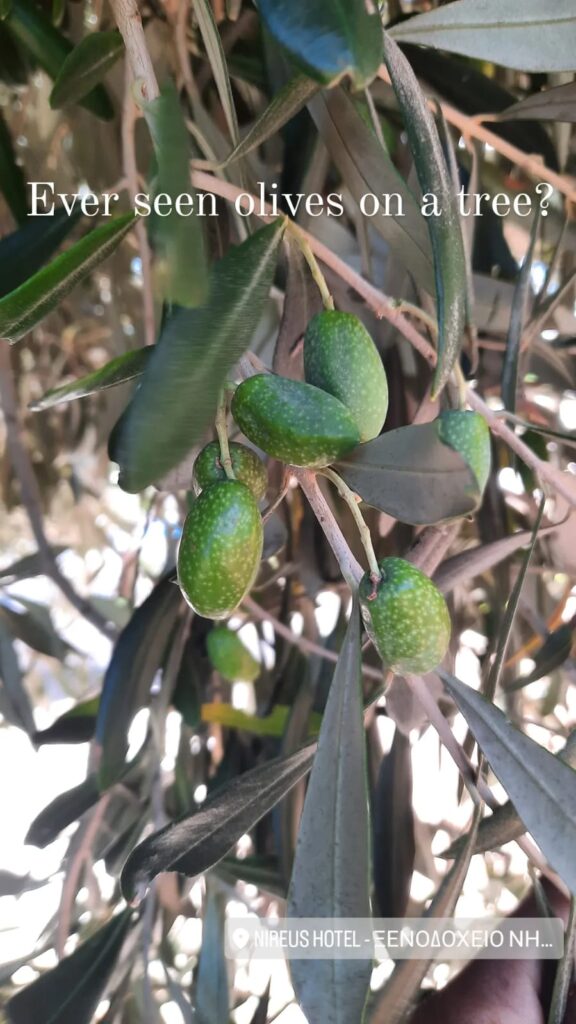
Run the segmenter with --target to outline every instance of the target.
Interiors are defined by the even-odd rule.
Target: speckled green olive
[[[236,422],[248,439],[271,456],[288,464],[304,467],[319,468],[329,465],[358,445],[360,438],[358,428],[349,410],[337,399],[312,385],[271,374],[259,374],[246,380],[237,388],[232,403],[232,413]]]
[[[232,466],[236,479],[245,484],[251,491],[257,501],[261,500],[266,493],[268,482],[266,469],[262,461],[253,450],[239,443],[230,442],[229,446]],[[205,446],[199,454],[194,465],[194,476],[199,487],[203,489],[213,483],[226,480],[226,475],[220,459],[220,442],[214,441]]]
[[[213,629],[208,635],[206,641],[209,658],[213,666],[223,678],[231,682],[241,681],[252,682],[260,675],[260,665],[244,645],[237,633],[225,626],[220,626]]]
[[[480,493],[484,491],[491,470],[491,445],[489,428],[484,418],[474,411],[446,410],[438,418],[438,435],[443,443],[456,450],[469,465],[476,479]]]
[[[195,501],[185,521],[178,553],[178,583],[187,602],[199,616],[215,619],[228,618],[252,587],[260,565],[263,543],[263,528],[259,509],[251,492],[243,483],[227,480],[208,486]]]
[[[421,674],[432,670],[441,662],[446,653],[450,639],[451,625],[448,609],[443,596],[430,578],[410,563],[398,557],[387,557],[380,562],[381,580],[375,584],[367,572],[361,581],[359,591],[361,611],[367,631],[374,643],[386,668],[398,673]]]
[[[359,429],[361,439],[364,443],[378,436],[382,429],[388,409],[388,382],[382,361],[372,338],[357,316],[344,312],[325,310],[314,317],[309,323],[304,336],[304,368],[306,381],[339,399],[350,411]]]

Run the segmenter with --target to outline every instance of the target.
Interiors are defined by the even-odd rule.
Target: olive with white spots
[[[213,667],[218,671],[223,678],[230,682],[242,681],[247,682],[253,682],[260,673],[260,664],[252,655],[246,647],[236,632],[225,626],[218,626],[211,630],[206,639],[208,654]]]
[[[359,429],[361,439],[364,443],[378,436],[384,424],[388,408],[388,383],[383,363],[372,338],[360,320],[355,315],[334,310],[325,310],[314,317],[309,323],[304,336],[304,368],[306,381],[339,399],[350,411]]]
[[[177,562],[178,582],[186,601],[198,615],[216,620],[229,617],[252,587],[259,569],[263,546],[263,531],[261,515],[253,495],[246,485],[238,481],[227,480],[208,486],[197,498],[186,518],[180,543]]]
[[[268,482],[266,468],[263,462],[253,450],[241,444],[234,442],[230,442],[229,447],[232,466],[235,478],[246,485],[251,491],[257,501],[261,500],[266,493]],[[194,477],[199,487],[203,489],[213,483],[226,480],[226,474],[221,461],[221,452],[219,442],[215,441],[206,445],[199,454],[194,465]]]
[[[381,579],[375,582],[368,573],[362,578],[359,589],[361,611],[367,632],[373,641],[386,668],[398,673],[421,674],[432,670],[442,661],[448,648],[451,630],[451,621],[444,597],[429,577],[409,562],[397,557],[387,557],[379,563]]]
[[[272,374],[258,374],[241,383],[235,393],[232,403],[232,413],[236,422],[247,438],[269,455],[288,464],[303,467],[320,468],[331,464],[357,446],[360,440],[359,430],[351,413],[337,398],[307,383],[292,380]]]
[[[489,428],[484,418],[474,411],[458,410],[447,410],[442,412],[437,421],[438,427],[438,435],[441,441],[459,453],[467,463],[474,474],[481,495],[482,494],[489,476],[491,467],[491,445]]]

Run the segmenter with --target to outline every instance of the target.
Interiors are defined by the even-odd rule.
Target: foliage
[[[171,1011],[206,1024],[281,1019],[283,1002],[297,1001],[308,1024],[456,1020],[476,1024],[505,990],[501,974],[471,987],[464,1012],[453,987],[424,998],[425,959],[372,975],[372,960],[294,960],[291,990],[273,974],[263,993],[225,958],[225,914],[280,911],[292,917],[447,916],[479,902],[469,870],[473,851],[483,856],[485,908],[540,898],[545,875],[575,893],[574,486],[574,138],[576,23],[572,0],[455,0],[451,3],[366,4],[361,0],[195,0],[161,5],[143,0],[127,21],[127,5],[0,0],[0,397],[2,404],[0,623],[0,751],[22,741],[44,797],[27,810],[25,841],[47,870],[0,864],[0,896],[17,909],[60,884],[59,912],[40,924],[25,956],[0,965],[3,1012],[10,1024],[156,1024]],[[553,986],[543,985],[538,1020],[568,1021],[574,1012],[568,952]],[[10,763],[5,789],[19,805],[24,772]],[[510,1006],[528,975],[524,966],[506,984]],[[576,932],[574,907],[546,891]],[[44,786],[58,757],[66,775]],[[202,941],[189,941],[195,917],[202,920]]]

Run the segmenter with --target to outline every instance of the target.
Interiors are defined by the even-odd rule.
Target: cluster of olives
[[[388,385],[382,361],[372,338],[357,316],[327,309],[311,320],[304,336],[304,383],[262,372],[243,381],[234,392],[231,408],[233,418],[248,440],[270,456],[289,465],[318,469],[331,465],[359,445],[380,435],[388,409]],[[218,620],[228,618],[253,586],[263,555],[263,526],[258,504],[267,490],[267,471],[256,453],[242,444],[230,443],[230,456],[234,479],[229,478],[221,461],[218,441],[205,446],[194,465],[195,481],[201,490],[186,519],[178,555],[178,580],[186,600],[199,615]],[[364,623],[386,667],[395,671],[419,673],[432,669],[443,659],[450,637],[450,619],[444,598],[427,576],[402,558],[385,558],[379,565],[380,576],[367,572],[360,583],[359,594]],[[463,455],[483,491],[490,468],[490,442],[485,421],[473,412],[449,410],[441,414],[437,430],[442,441]]]

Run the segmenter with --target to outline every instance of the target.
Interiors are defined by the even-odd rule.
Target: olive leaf
[[[546,89],[525,98],[505,109],[498,117],[499,122],[522,120],[547,120],[572,123],[576,122],[576,82],[572,81],[563,85],[559,85],[550,89]]]
[[[122,54],[124,47],[121,35],[116,29],[111,31],[90,33],[83,38],[67,56],[54,83],[50,96],[50,106],[55,109],[82,101],[101,80]]]
[[[259,11],[268,31],[289,53],[305,72],[324,84],[329,84],[349,75],[355,88],[360,89],[367,85],[375,76],[382,58],[382,31],[379,13],[369,13],[363,0],[295,0],[260,0]]]
[[[177,308],[167,320],[159,340],[152,352],[140,385],[110,441],[111,457],[120,464],[120,485],[129,492],[137,492],[158,479],[180,462],[201,435],[215,413],[219,393],[231,368],[247,347],[257,326],[272,282],[278,246],[283,227],[280,221],[275,221],[229,252],[213,269],[208,298],[203,305],[194,309]]]
[[[273,98],[270,103],[243,137],[226,158],[220,166],[224,168],[253,151],[281,129],[290,119],[298,113],[319,89],[319,85],[307,76],[302,74],[297,74],[286,83]]]
[[[157,169],[154,180],[154,196],[166,195],[172,203],[166,214],[155,214],[150,218],[149,227],[155,250],[154,265],[156,280],[166,301],[183,307],[197,307],[205,300],[208,290],[208,275],[203,234],[202,219],[197,213],[196,194],[191,185],[190,166],[191,153],[188,134],[175,88],[170,85],[163,89],[160,95],[144,107],[146,118],[153,140]],[[175,206],[177,197],[190,194],[195,207],[184,214]]]
[[[129,213],[112,219],[107,223],[96,228],[56,258],[46,267],[40,270],[18,287],[0,300],[0,336],[15,342],[19,340],[41,321],[73,288],[80,281],[113,252],[133,225],[134,215]]]
[[[330,689],[301,820],[287,903],[287,918],[294,919],[303,917],[352,918],[370,918],[369,884],[370,837],[360,661],[360,613],[355,602]],[[320,1024],[328,1019],[337,1024],[361,1019],[372,970],[371,959],[334,959],[324,960],[290,960],[290,971],[299,1004],[310,1024]]]
[[[10,133],[4,118],[0,111],[0,192],[3,196],[16,222],[20,224],[25,223],[28,213],[28,205],[25,181],[22,169],[17,163]],[[0,256],[2,243],[0,241]]]
[[[216,789],[196,813],[170,824],[147,838],[132,851],[123,869],[121,879],[122,890],[128,900],[143,895],[153,878],[161,871],[177,871],[192,877],[201,873],[220,861],[233,847],[240,837],[251,829],[310,769],[317,744],[311,744],[289,757],[269,761],[225,783]]]
[[[38,411],[94,394],[106,389],[113,387],[135,380],[141,376],[148,362],[152,351],[152,347],[149,347],[128,352],[111,360],[99,369],[83,377],[51,389],[38,399],[29,404],[29,408],[33,411]]]
[[[0,298],[8,294],[20,286],[50,258],[70,232],[82,215],[78,208],[70,216],[65,208],[61,208],[50,217],[37,216],[31,217],[16,231],[0,240]]]
[[[399,41],[415,43],[461,54],[484,61],[489,61],[526,72],[568,71],[576,69],[576,13],[572,0],[554,0],[550,3],[537,0],[492,0],[459,0],[402,22],[391,29],[391,34]]]
[[[454,189],[448,170],[435,124],[410,64],[390,36],[385,34],[384,58],[403,117],[423,197],[434,197],[440,212],[427,218],[434,259],[438,329],[438,360],[434,375],[432,398],[437,396],[447,381],[459,355],[466,318],[466,298],[468,291],[465,251]]]
[[[132,912],[128,909],[115,916],[86,940],[78,945],[74,952],[60,961],[57,966],[42,974],[33,982],[10,999],[6,1005],[9,1024],[89,1024],[118,958],[127,935],[132,925]]]
[[[376,197],[376,212],[367,219],[421,286],[431,292],[434,282],[431,247],[427,226],[413,193],[398,172],[391,158],[368,127],[358,112],[351,98],[341,87],[314,97],[309,103],[309,110],[332,159],[357,203],[361,202],[363,196],[372,195]],[[398,207],[401,211],[401,216],[390,215]]]
[[[57,79],[66,59],[73,50],[73,45],[55,26],[42,9],[31,0],[13,0],[3,22],[10,35],[16,39],[53,81]],[[107,92],[102,85],[97,85],[81,99],[81,105],[103,120],[110,120],[115,114]]]
[[[415,524],[431,524],[455,517],[468,514],[476,508],[480,499],[476,478],[462,457],[439,439],[436,422],[394,429],[357,448],[348,456],[336,464],[336,468],[345,481],[366,503],[383,511],[403,522]]]
[[[576,840],[576,771],[516,728],[494,704],[444,670],[437,670],[446,688],[461,712],[491,767],[508,794],[526,828],[537,842],[544,854],[571,891],[576,891],[576,864],[573,856]]]

